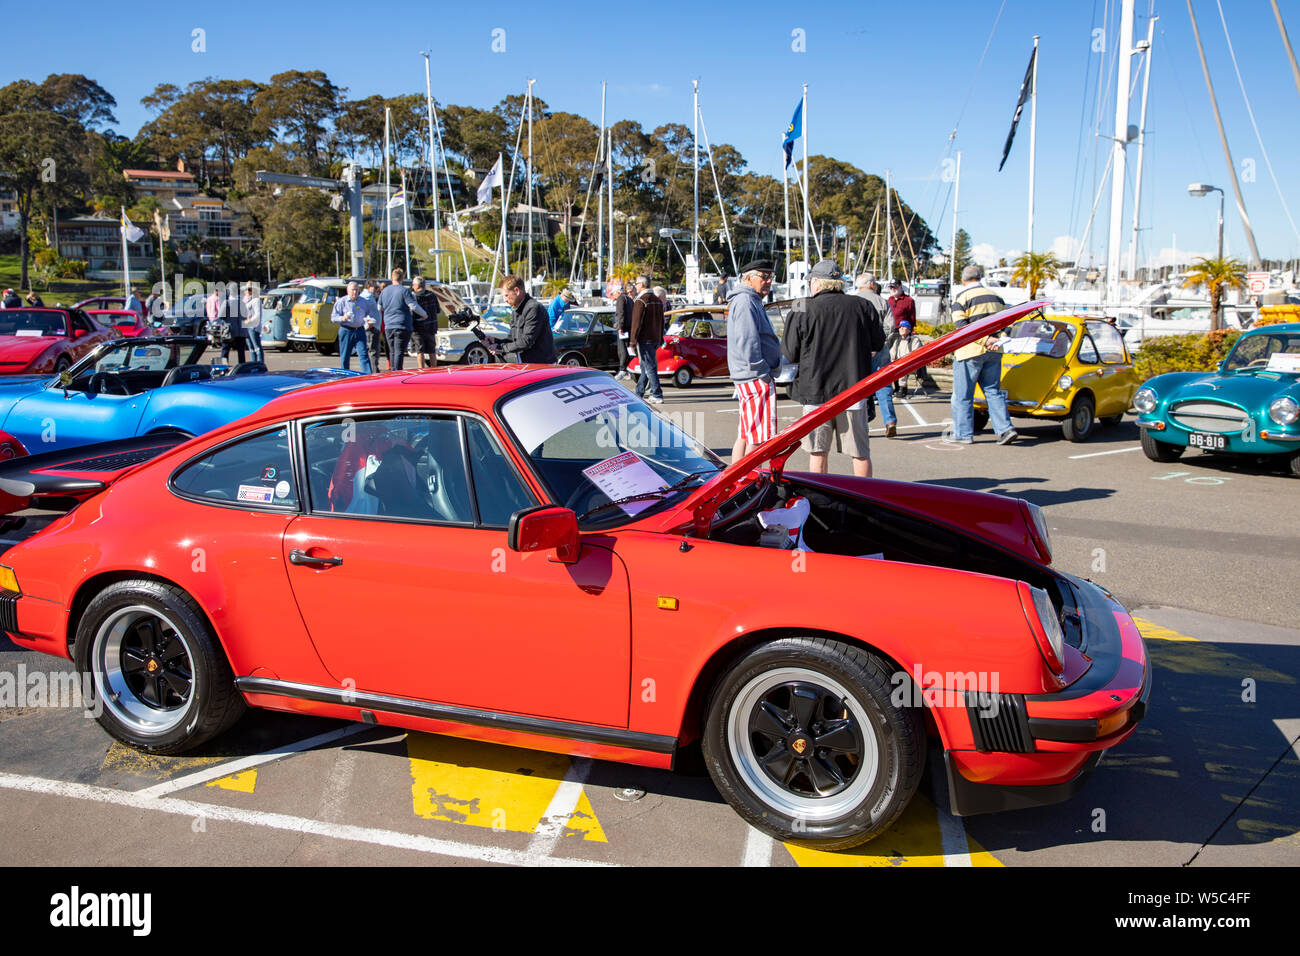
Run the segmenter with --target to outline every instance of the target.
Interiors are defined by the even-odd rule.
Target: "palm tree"
[[[1029,299],[1035,299],[1040,286],[1047,281],[1057,279],[1060,263],[1052,253],[1040,253],[1026,252],[1014,261],[1014,270],[1011,277],[1013,281],[1021,281],[1029,287]]]
[[[1199,258],[1187,272],[1183,284],[1184,289],[1205,285],[1209,292],[1211,315],[1210,327],[1212,331],[1222,329],[1220,306],[1224,292],[1230,289],[1240,290],[1246,288],[1246,267],[1240,260],[1233,258]]]

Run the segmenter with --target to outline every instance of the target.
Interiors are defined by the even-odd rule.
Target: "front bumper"
[[[1075,667],[1086,667],[1078,677],[1058,692],[1033,695],[999,694],[965,695],[970,738],[951,736],[945,756],[951,808],[960,816],[1053,804],[1075,795],[1106,751],[1134,734],[1146,712],[1153,679],[1146,648],[1132,618],[1108,593],[1086,581],[1067,577],[1076,606],[1065,613],[1077,619],[1080,645],[1069,649]]]
[[[1280,426],[1268,420],[1264,426],[1257,425],[1253,438],[1246,438],[1246,431],[1239,433],[1224,433],[1226,448],[1217,451],[1221,453],[1256,455],[1285,454],[1300,451],[1300,429],[1295,426]],[[1160,442],[1179,447],[1199,447],[1190,445],[1189,438],[1191,431],[1171,422],[1157,414],[1139,417],[1135,424]]]

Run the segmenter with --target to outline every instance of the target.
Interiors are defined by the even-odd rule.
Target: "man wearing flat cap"
[[[738,433],[733,449],[733,462],[776,435],[777,422],[775,378],[781,366],[781,346],[763,306],[763,301],[770,291],[774,275],[774,263],[770,260],[754,260],[742,266],[739,286],[727,296],[727,351],[729,372],[737,391],[740,407]]]
[[[882,351],[885,339],[880,315],[867,299],[844,293],[842,276],[834,260],[820,260],[810,271],[812,297],[806,301],[804,311],[793,311],[785,329],[784,350],[787,360],[800,366],[790,390],[793,398],[804,406],[803,414],[810,412],[868,376],[873,371],[873,354]],[[852,458],[854,475],[869,478],[872,473],[869,445],[869,411],[865,400],[820,426],[803,440],[804,448],[810,452],[810,472],[827,473],[830,446]]]

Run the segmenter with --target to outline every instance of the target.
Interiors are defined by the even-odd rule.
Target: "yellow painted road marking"
[[[1152,639],[1172,641],[1199,642],[1197,638],[1191,637],[1145,619],[1134,617],[1133,620],[1144,639]]]
[[[178,757],[147,754],[119,742],[114,741],[108,750],[101,765],[100,771],[119,772],[159,779],[165,779],[175,774],[196,769],[223,761],[227,757]]]
[[[257,777],[257,769],[251,769],[246,771],[233,774],[208,782],[205,786],[246,793],[254,793]]]
[[[516,832],[533,833],[544,820],[546,812],[571,766],[568,757],[454,738],[412,732],[407,737],[414,813],[423,818]],[[584,791],[561,834],[598,842],[608,842]]]
[[[890,829],[867,844],[848,850],[831,852],[784,844],[797,864],[802,867],[935,867],[944,865],[944,855],[936,808],[932,802],[918,793],[899,819]],[[971,866],[999,867],[1004,865],[967,834]]]

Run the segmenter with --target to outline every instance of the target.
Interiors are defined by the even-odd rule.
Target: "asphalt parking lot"
[[[1132,421],[1071,445],[1054,425],[1019,426],[1023,440],[999,447],[987,433],[969,447],[943,442],[948,409],[945,395],[899,404],[899,439],[872,438],[876,475],[1022,496],[1046,509],[1059,567],[1102,583],[1133,611],[1147,640],[1155,677],[1147,718],[1136,734],[1107,757],[1082,792],[1066,803],[1036,810],[960,819],[947,814],[941,773],[928,772],[916,799],[890,832],[854,852],[826,853],[778,844],[749,828],[722,800],[690,752],[672,773],[367,726],[256,712],[193,757],[149,758],[116,743],[77,707],[0,707],[0,862],[11,864],[460,864],[995,866],[1054,865],[1300,865],[1300,655],[1296,483],[1276,467],[1234,464],[1197,453],[1168,466],[1143,457]],[[729,383],[666,390],[663,409],[721,454],[729,454],[736,418]],[[66,663],[27,652],[0,638],[0,674],[67,673]],[[271,356],[271,367],[309,367],[337,361],[313,355]],[[782,402],[782,422],[798,417],[798,407]],[[832,455],[831,469],[847,473],[848,460]]]

